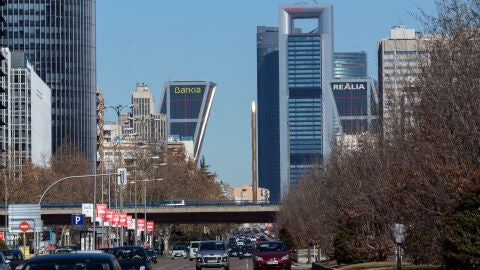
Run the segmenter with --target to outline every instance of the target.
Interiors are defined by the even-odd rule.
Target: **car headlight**
[[[281,258],[283,260],[288,260],[289,259],[289,255],[286,255]]]
[[[226,253],[225,254],[224,252],[223,257],[228,257],[228,252]]]
[[[140,266],[139,270],[145,270],[147,268],[143,265],[141,266]]]
[[[253,257],[255,258],[255,261],[263,261],[263,258],[258,256]]]

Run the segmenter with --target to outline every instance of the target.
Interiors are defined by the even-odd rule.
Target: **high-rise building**
[[[199,157],[213,100],[216,89],[216,84],[208,81],[169,81],[164,84],[164,88],[160,102],[160,113],[167,115],[167,131],[169,141],[179,141],[183,143],[186,149],[187,157],[197,162]]]
[[[336,133],[338,134],[349,135],[356,135],[368,133],[378,133],[379,129],[378,105],[379,106],[378,96],[375,83],[373,79],[364,77],[366,78],[355,78],[335,79],[331,81],[331,87],[335,100],[338,113],[341,130]]]
[[[290,187],[295,187],[298,183],[299,177],[315,163],[322,165],[331,151],[331,144],[335,131],[335,118],[337,114],[334,97],[331,90],[330,84],[333,74],[333,9],[331,4],[304,4],[292,6],[280,6],[279,39],[279,112],[280,146],[281,194],[275,194],[270,189],[270,196],[273,200],[278,199]],[[263,180],[259,179],[259,184]]]
[[[258,164],[258,185],[273,192],[278,196],[274,199],[278,201],[281,188],[280,171],[280,145],[279,112],[279,66],[278,43],[278,27],[257,26],[257,31],[257,127],[257,140],[258,150],[257,154]]]
[[[94,169],[96,158],[96,83],[95,0],[7,0],[6,5],[1,7],[0,11],[6,22],[7,28],[1,43],[14,51],[24,52],[34,69],[52,90],[52,141],[54,151],[65,139],[77,146],[83,153]]]
[[[136,134],[137,142],[140,142],[144,145],[149,145],[152,150],[156,153],[165,152],[167,138],[166,129],[166,115],[164,114],[155,113],[155,102],[153,94],[146,83],[137,83],[136,87],[131,96],[132,105],[133,105],[131,114],[125,114],[121,115],[121,122],[128,123],[128,127],[130,127],[133,134]]]
[[[367,53],[363,51],[358,52],[334,52],[333,79],[359,78],[363,78],[367,77]]]
[[[427,53],[424,47],[423,48],[425,39],[418,37],[414,29],[408,29],[402,26],[397,27],[392,27],[390,33],[390,38],[381,40],[378,44],[378,60],[379,84],[381,103],[381,109],[383,117],[383,131],[384,135],[388,135],[395,127],[399,127],[405,122],[408,105],[405,93],[405,88],[409,82],[413,82],[419,70],[419,66],[427,60]]]
[[[48,166],[52,151],[51,142],[51,90],[39,77],[28,62],[25,56],[22,52],[10,52],[8,48],[2,48],[1,53],[6,59],[6,67],[9,69],[4,71],[8,74],[8,89],[6,94],[0,98],[0,102],[7,104],[7,111],[2,120],[7,124],[4,132],[0,133],[0,140],[2,147],[6,152],[8,166],[12,169],[20,169],[24,162],[29,160],[34,164],[40,166]]]

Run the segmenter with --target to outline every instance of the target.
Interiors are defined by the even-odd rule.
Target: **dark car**
[[[240,250],[240,246],[232,245],[234,246],[229,247],[228,252],[229,256],[232,257],[238,257],[239,255]]]
[[[147,255],[149,257],[150,261],[151,261],[156,264],[157,262],[157,255],[156,251],[152,248],[148,248],[150,249],[146,249]]]
[[[242,245],[238,254],[239,259],[243,259],[243,258],[247,257],[251,258],[252,257],[255,250],[255,246],[249,245],[244,245],[243,247]]]
[[[291,269],[292,258],[290,252],[287,248],[284,242],[280,241],[262,241],[257,244],[255,252],[253,256],[254,270],[273,269]]]
[[[0,250],[0,252],[4,255],[5,259],[10,261],[9,264],[11,268],[12,269],[16,269],[16,267],[24,263],[24,258],[23,253],[19,250],[9,249],[7,250]]]
[[[147,270],[151,270],[151,264],[145,248],[141,246],[122,246],[120,247],[115,247],[111,249],[112,254],[116,257],[119,263],[123,270],[127,269],[128,270],[138,269]]]
[[[44,270],[67,269],[103,270],[122,270],[121,266],[114,256],[110,254],[94,253],[68,253],[64,254],[55,254],[38,256],[32,257],[24,262],[22,270]]]

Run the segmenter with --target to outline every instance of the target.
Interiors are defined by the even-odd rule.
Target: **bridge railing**
[[[162,201],[148,201],[146,202],[146,207],[171,207],[200,207],[215,206],[219,207],[232,206],[270,206],[279,205],[279,203],[274,203],[267,201],[256,201],[258,202],[243,200],[234,200],[212,201],[194,200],[190,201],[186,200],[166,200]],[[42,203],[40,208],[56,208],[60,209],[67,208],[81,208],[83,203],[65,202],[60,203]],[[145,203],[141,202],[127,201],[123,203],[123,208],[127,208],[131,209],[135,208],[141,208],[145,207]],[[111,208],[115,208],[115,204],[116,203],[112,202],[106,207]],[[5,203],[0,203],[0,209],[5,209]]]

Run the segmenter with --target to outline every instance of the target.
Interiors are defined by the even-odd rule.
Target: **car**
[[[148,270],[152,270],[151,264],[145,248],[142,246],[129,245],[131,246],[123,246],[115,247],[111,248],[112,255],[116,257],[122,269],[135,269]]]
[[[123,270],[115,257],[110,254],[92,253],[64,253],[62,254],[52,254],[32,257],[24,262],[22,270],[44,270],[67,269],[76,269],[99,270]]]
[[[200,242],[201,241],[190,241],[190,243],[188,247],[188,256],[190,261],[196,259],[196,253],[198,249]]]
[[[0,270],[10,270],[12,269],[9,264],[10,262],[10,260],[6,258],[4,254],[2,253],[0,253]]]
[[[230,257],[237,257],[239,256],[240,248],[239,246],[234,245],[230,247],[229,246],[228,252]]]
[[[156,251],[152,248],[148,248],[150,249],[146,249],[147,255],[149,257],[150,261],[151,261],[156,264],[157,262],[157,255]]]
[[[10,261],[9,264],[11,269],[16,269],[17,267],[18,266],[23,264],[24,260],[24,256],[22,252],[21,251],[17,249],[16,250],[10,249],[6,249],[8,250],[0,250],[0,253],[2,253],[6,259]]]
[[[283,241],[262,241],[257,244],[256,249],[253,256],[253,270],[274,269],[291,269],[292,258],[290,252]]]
[[[202,267],[209,268],[224,268],[225,270],[229,270],[229,257],[225,242],[224,241],[210,240],[205,240],[200,242],[199,247],[196,253],[196,270],[202,269]]]
[[[172,259],[174,259],[176,257],[182,257],[186,259],[187,257],[187,246],[185,245],[173,245],[171,249]]]
[[[255,250],[255,246],[249,245],[245,245],[240,247],[240,250],[238,254],[239,259],[243,259],[243,258],[247,257],[251,258],[252,257]]]

